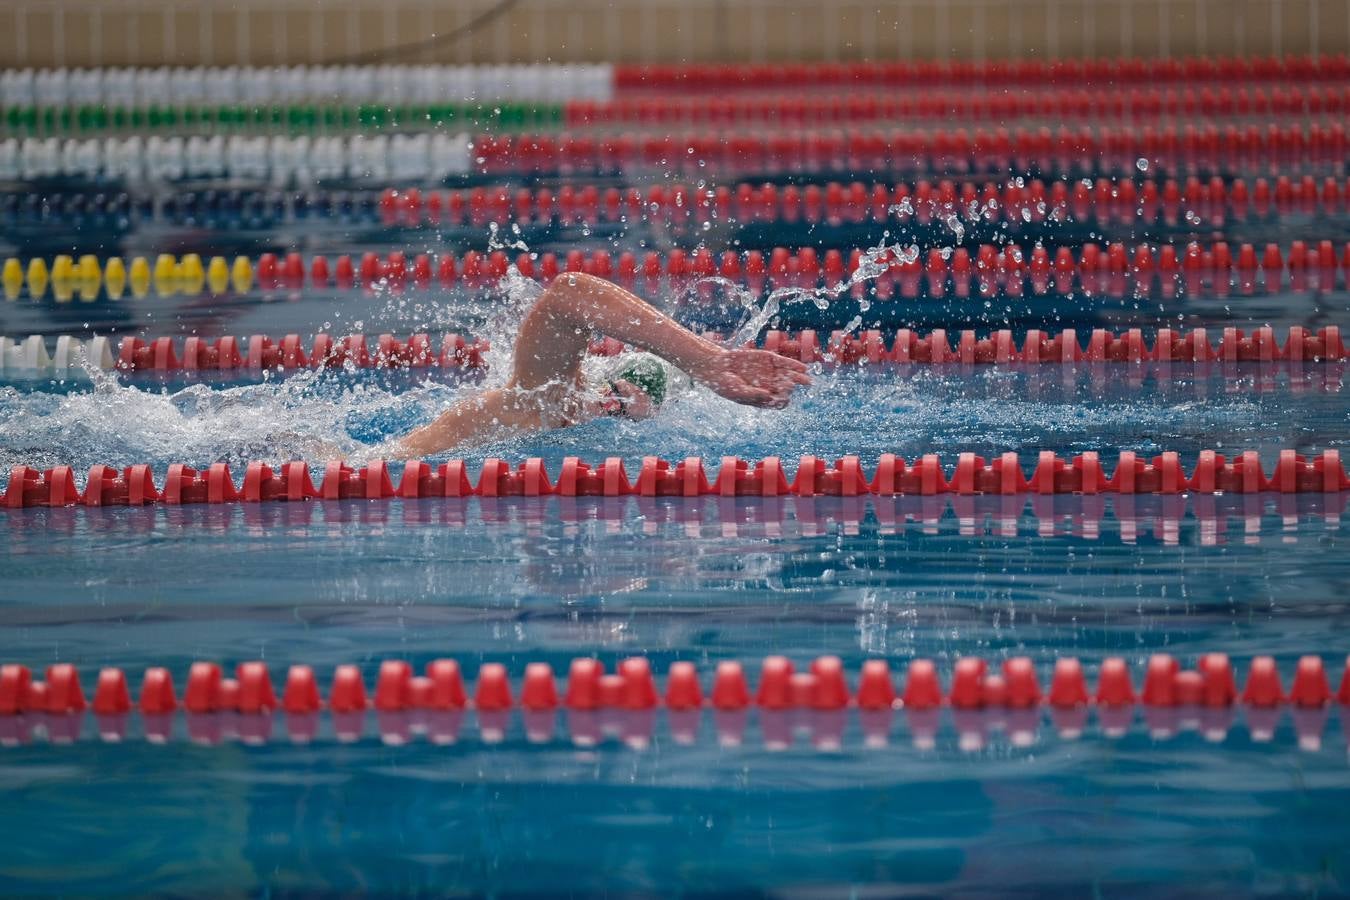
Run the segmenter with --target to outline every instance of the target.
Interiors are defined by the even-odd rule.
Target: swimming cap
[[[649,354],[640,354],[631,360],[627,361],[614,377],[614,380],[624,380],[634,385],[648,395],[654,403],[659,404],[664,400],[667,389],[667,374],[664,364],[657,358]]]

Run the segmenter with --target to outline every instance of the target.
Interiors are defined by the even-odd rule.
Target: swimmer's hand
[[[694,378],[722,396],[739,403],[758,407],[781,408],[786,406],[797,387],[810,385],[811,381],[804,363],[768,351],[744,348],[719,349],[692,367],[690,373]]]

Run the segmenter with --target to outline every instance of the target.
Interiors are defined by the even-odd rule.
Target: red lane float
[[[626,188],[565,185],[559,188],[489,188],[424,192],[419,188],[385,189],[377,207],[385,225],[485,226],[489,223],[534,225],[660,222],[674,225],[707,221],[831,223],[942,223],[954,217],[963,222],[1004,222],[1019,226],[1049,222],[1115,223],[1156,222],[1169,226],[1265,220],[1273,216],[1344,216],[1350,184],[1344,177],[1284,176],[1231,179],[1189,177],[1185,179],[1019,179],[1007,182],[973,179],[902,182],[829,182],[782,186],[744,182],[701,190],[681,184]],[[315,284],[330,283],[327,259],[318,256],[313,263]],[[431,262],[419,256],[414,280],[431,281]],[[441,257],[438,279],[453,278],[453,257]]]
[[[708,129],[612,134],[573,132],[526,134],[486,133],[473,136],[477,172],[484,174],[630,173],[643,170],[682,171],[698,177],[749,172],[782,172],[796,175],[830,171],[927,172],[960,174],[1046,171],[1094,174],[1104,171],[1138,173],[1140,159],[1156,171],[1194,173],[1202,171],[1252,172],[1312,166],[1322,174],[1335,174],[1347,155],[1346,125],[1339,121],[1262,126],[1250,124],[1121,127],[959,128],[948,130],[853,128],[785,129],[761,133]]]
[[[264,335],[253,335],[242,341],[232,336],[211,340],[195,336],[185,337],[179,345],[169,336],[147,340],[136,337],[123,337],[114,367],[124,371],[219,371],[330,368],[421,368],[474,369],[484,367],[489,345],[485,340],[467,340],[458,334],[447,334],[436,345],[427,334],[412,334],[405,343],[388,334],[380,335],[372,349],[365,335],[349,335],[337,338],[320,332],[307,352],[298,334],[287,335],[278,341]]]
[[[1188,475],[1177,453],[1168,451],[1150,458],[1123,450],[1110,477],[1097,452],[1087,452],[1065,460],[1049,450],[1040,453],[1028,478],[1017,453],[1007,452],[990,461],[973,453],[959,453],[954,469],[947,468],[935,453],[909,461],[891,454],[881,455],[869,479],[858,456],[846,456],[831,463],[814,455],[802,457],[791,480],[779,457],[769,457],[755,463],[724,456],[714,479],[701,458],[691,457],[675,463],[653,456],[643,458],[636,480],[630,480],[621,458],[610,458],[594,467],[572,456],[564,460],[557,481],[551,479],[541,458],[529,459],[515,467],[503,459],[488,458],[474,481],[464,460],[452,460],[435,467],[417,460],[406,462],[396,488],[384,460],[356,469],[338,460],[327,462],[317,486],[306,462],[289,462],[276,469],[263,462],[248,463],[242,485],[237,487],[227,463],[217,463],[200,472],[182,464],[169,465],[162,490],[156,487],[149,465],[134,465],[119,471],[103,464],[91,467],[82,492],[76,485],[73,470],[65,465],[43,470],[21,465],[13,467],[3,498],[4,508],[167,505],[358,499],[375,500],[468,497],[700,497],[827,497],[919,495],[1196,494],[1233,493],[1327,494],[1350,490],[1350,481],[1337,450],[1329,449],[1310,458],[1285,449],[1268,477],[1255,450],[1228,457],[1205,449]]]
[[[1312,82],[1342,82],[1350,77],[1350,59],[1344,54],[1258,57],[1198,56],[1152,59],[1107,57],[998,60],[907,60],[836,63],[695,63],[615,66],[613,84],[621,97],[629,92],[707,90],[722,93],[739,90],[788,89],[835,87],[857,88],[869,85],[909,88],[983,86],[994,88],[1038,87],[1047,85],[1120,87],[1155,84],[1212,85],[1223,86],[1243,82],[1280,82],[1297,85]]]
[[[1324,326],[1315,332],[1293,325],[1282,340],[1270,326],[1247,331],[1230,327],[1215,330],[1220,342],[1212,343],[1209,329],[1197,328],[1185,333],[1168,328],[1158,329],[1153,339],[1145,339],[1141,328],[1119,332],[1097,329],[1085,333],[1085,344],[1073,328],[1053,334],[1033,329],[1016,338],[1011,330],[999,330],[984,338],[971,329],[949,333],[942,328],[923,335],[906,328],[898,331],[889,347],[878,329],[855,334],[834,331],[823,348],[815,330],[792,334],[770,329],[761,344],[765,349],[807,362],[827,361],[849,363],[1069,364],[1083,362],[1298,362],[1343,361],[1348,355],[1338,326]],[[337,339],[321,332],[307,353],[298,334],[277,340],[257,334],[241,342],[230,336],[211,341],[193,335],[177,345],[172,338],[123,337],[115,366],[124,372],[217,371],[328,368],[440,368],[473,369],[485,367],[489,343],[447,334],[436,351],[428,334],[412,335],[405,343],[391,335],[380,335],[373,351],[365,335],[350,335]],[[591,343],[593,355],[614,356],[625,350],[621,342],[608,338]]]
[[[1337,326],[1326,326],[1315,334],[1294,325],[1282,344],[1269,326],[1256,329],[1249,334],[1233,327],[1221,328],[1219,345],[1211,344],[1208,329],[1197,328],[1185,333],[1168,328],[1159,329],[1150,342],[1139,328],[1117,333],[1097,328],[1088,333],[1086,344],[1081,343],[1074,328],[1054,334],[1029,329],[1020,343],[1009,329],[1000,330],[980,339],[972,329],[955,333],[955,344],[949,343],[947,330],[937,329],[924,336],[906,328],[899,331],[888,349],[879,331],[869,330],[856,335],[835,331],[823,350],[815,333],[808,330],[792,335],[777,331],[767,332],[763,346],[773,352],[810,362],[826,359],[844,363],[947,363],[970,364],[1149,362],[1253,362],[1346,360],[1346,348]]]
[[[1168,88],[1023,87],[955,88],[931,87],[901,92],[852,88],[848,92],[802,93],[758,92],[752,95],[621,97],[611,100],[572,99],[564,105],[564,125],[571,128],[619,125],[667,126],[683,125],[811,127],[853,123],[923,120],[1005,123],[1019,119],[1041,119],[1053,121],[1149,121],[1177,119],[1191,122],[1243,118],[1265,121],[1291,118],[1338,117],[1350,108],[1350,86],[1309,84],[1271,87],[1219,86]]]
[[[172,714],[266,716],[278,711],[302,719],[326,711],[353,724],[369,709],[381,714],[458,712],[469,709],[489,718],[520,708],[527,715],[564,709],[579,715],[608,710],[638,712],[666,708],[672,716],[709,708],[721,714],[758,708],[762,716],[792,710],[881,712],[900,708],[920,713],[947,707],[959,713],[1048,709],[1053,712],[1097,710],[1100,716],[1129,724],[1133,709],[1246,709],[1251,721],[1275,724],[1263,711],[1317,711],[1334,704],[1350,705],[1350,658],[1333,679],[1321,656],[1301,655],[1286,681],[1274,656],[1252,658],[1243,681],[1226,653],[1204,653],[1190,670],[1169,654],[1153,654],[1138,677],[1123,657],[1108,657],[1098,664],[1094,688],[1079,658],[1055,657],[1047,674],[1031,657],[1011,657],[994,666],[974,656],[955,659],[946,683],[932,660],[914,658],[898,681],[887,660],[867,659],[856,677],[846,673],[838,657],[821,656],[800,672],[787,657],[771,656],[761,661],[754,689],[742,663],[719,662],[707,689],[694,663],[672,662],[662,691],[647,657],[621,659],[612,675],[598,658],[575,658],[562,685],[548,662],[529,662],[517,687],[502,663],[482,663],[471,691],[455,659],[432,660],[420,675],[404,660],[383,660],[371,691],[357,665],[336,665],[325,697],[313,665],[290,665],[278,694],[266,662],[248,661],[236,664],[231,677],[215,662],[195,662],[188,668],[181,698],[176,694],[172,672],[162,665],[146,669],[134,699],[126,672],[111,666],[97,671],[92,701],[86,699],[77,667],[63,663],[47,665],[43,678],[21,663],[0,665],[0,725],[12,739],[15,718],[80,715],[88,709],[99,718],[100,730],[134,710],[143,715],[148,732],[168,733]]]

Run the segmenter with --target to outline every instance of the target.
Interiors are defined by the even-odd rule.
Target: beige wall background
[[[459,38],[447,38],[496,6],[494,0],[201,0],[10,0],[0,4],[0,67],[322,63],[382,54],[382,61],[477,63],[548,61],[617,61],[621,62],[839,60],[909,57],[979,59],[993,57],[1325,53],[1350,52],[1350,0],[877,0],[870,2],[783,0],[516,0],[495,18]]]

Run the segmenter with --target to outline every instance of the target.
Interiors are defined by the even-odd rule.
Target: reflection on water
[[[949,746],[952,735],[963,754],[1028,747],[1043,741],[1093,739],[1120,740],[1139,728],[1159,743],[1195,731],[1213,745],[1244,736],[1254,744],[1293,738],[1302,752],[1321,753],[1329,726],[1343,738],[1350,706],[1341,706],[1338,727],[1328,707],[1135,706],[1036,707],[961,709],[728,709],[521,709],[358,711],[283,713],[279,711],[93,714],[28,712],[0,717],[0,747],[23,748],[41,742],[63,749],[88,740],[112,744],[139,740],[158,745],[186,741],[199,746],[338,743],[351,744],[375,738],[383,745],[403,747],[421,740],[439,746],[476,742],[488,749],[522,738],[530,744],[570,743],[580,749],[614,742],[644,752],[659,740],[668,748],[696,746],[707,736],[726,749],[754,743],[772,751],[796,747],[832,752],[842,749],[847,741],[873,750],[907,744],[921,752]],[[1331,743],[1330,750],[1350,749],[1343,740]]]

